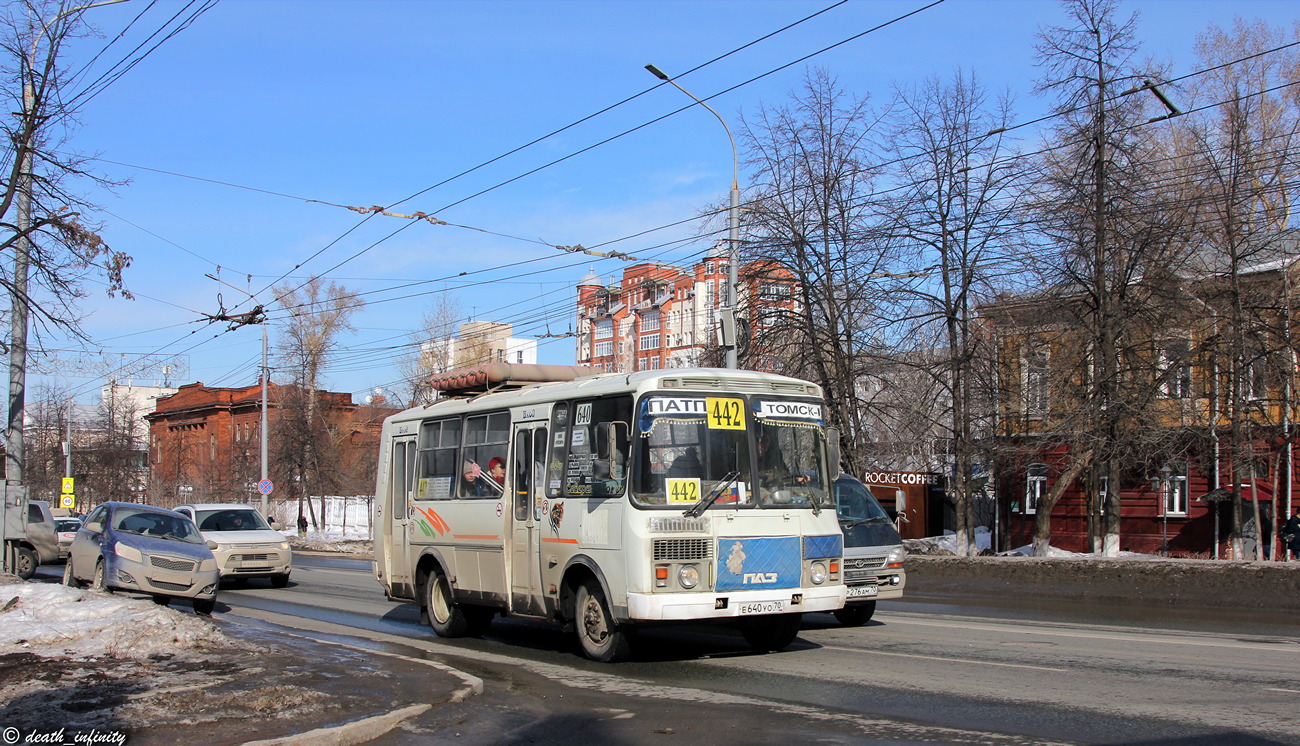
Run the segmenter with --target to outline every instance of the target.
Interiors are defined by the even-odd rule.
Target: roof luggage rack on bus
[[[582,366],[494,363],[449,371],[431,377],[429,382],[432,388],[449,397],[459,397],[520,388],[541,383],[564,382],[599,374],[599,369]]]

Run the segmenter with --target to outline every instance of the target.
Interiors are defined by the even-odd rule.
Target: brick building
[[[625,268],[621,278],[611,277],[607,284],[592,271],[578,282],[576,364],[611,372],[719,365],[722,359],[716,336],[722,310],[727,304],[729,262],[721,245],[688,269],[660,263],[642,263]],[[756,329],[768,323],[772,314],[793,311],[797,296],[793,275],[771,262],[751,262],[741,268],[738,307],[750,326]],[[757,370],[771,369],[757,349],[742,366]]]
[[[255,488],[260,477],[261,419],[262,385],[231,388],[214,388],[195,383],[181,386],[174,395],[158,399],[156,410],[145,416],[149,424],[150,501],[166,507],[186,502],[246,502],[261,499]],[[373,479],[382,419],[398,410],[386,407],[381,397],[366,406],[352,403],[351,394],[317,391],[317,406],[329,437],[331,470],[341,476],[338,494],[370,494],[375,484]],[[290,477],[283,464],[284,443],[278,441],[278,430],[282,428],[289,411],[286,404],[302,393],[295,387],[271,383],[268,388],[269,463],[268,476],[276,485],[277,498],[291,490]]]

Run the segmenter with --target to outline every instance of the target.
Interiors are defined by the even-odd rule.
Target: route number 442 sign
[[[744,401],[740,399],[713,397],[706,397],[707,424],[710,429],[724,429],[745,430],[745,423]]]

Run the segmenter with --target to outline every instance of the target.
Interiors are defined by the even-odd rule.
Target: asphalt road
[[[498,619],[485,639],[441,640],[419,623],[415,607],[385,601],[366,561],[298,555],[290,588],[272,589],[262,582],[221,592],[216,619],[229,623],[290,626],[306,634],[415,658],[431,658],[484,679],[484,694],[465,702],[441,706],[385,735],[378,743],[418,743],[450,737],[464,743],[660,743],[670,735],[721,743],[1045,743],[1300,743],[1300,627],[1287,618],[1260,617],[1209,626],[1194,607],[1174,614],[1090,606],[1086,619],[1070,607],[1021,609],[975,599],[881,603],[874,622],[857,629],[841,628],[827,615],[808,615],[797,643],[783,653],[755,655],[729,627],[703,626],[651,630],[642,634],[635,660],[611,666],[579,658],[570,637],[549,626]]]

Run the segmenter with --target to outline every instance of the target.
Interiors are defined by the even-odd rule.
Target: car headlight
[[[698,585],[699,579],[699,573],[698,568],[694,565],[684,565],[679,570],[678,577],[680,585],[684,588],[690,589]]]
[[[121,558],[138,563],[143,563],[143,556],[140,550],[119,542],[114,544],[114,553]]]
[[[810,579],[815,584],[821,584],[825,582],[828,576],[827,566],[822,562],[819,561],[812,564],[810,570]]]
[[[217,570],[217,564],[215,559],[205,559],[200,562],[199,571],[204,572],[208,572]]]
[[[890,550],[886,558],[886,566],[893,568],[902,567],[904,562],[905,555],[905,551],[903,547],[899,546]]]
[[[283,551],[287,551],[291,548],[287,540],[279,542],[276,546],[279,550]]]

